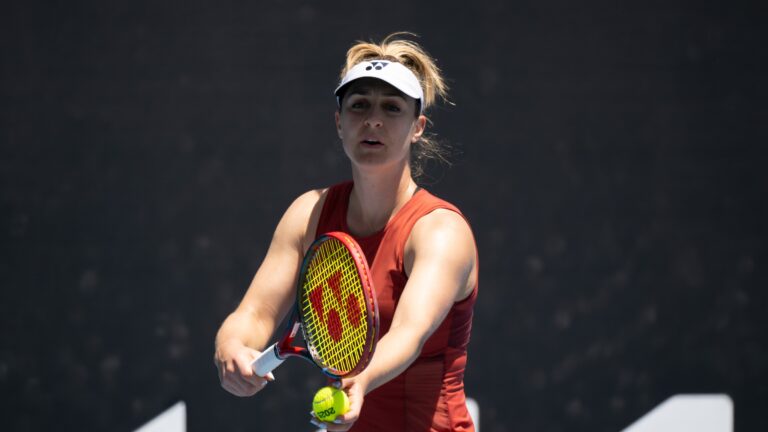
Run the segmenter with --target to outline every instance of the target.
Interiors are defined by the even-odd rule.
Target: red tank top
[[[478,289],[476,285],[469,297],[454,304],[445,319],[425,343],[419,356],[402,374],[366,395],[361,414],[351,431],[475,431],[466,407],[463,380],[474,305]],[[403,265],[404,247],[412,228],[419,218],[437,209],[446,209],[462,214],[455,206],[432,195],[421,188],[395,215],[380,232],[364,238],[355,237],[366,255],[372,274],[380,311],[380,338],[389,330],[395,309],[408,278]],[[330,187],[319,219],[316,236],[331,231],[349,232],[347,221],[348,201],[354,183],[346,182]]]

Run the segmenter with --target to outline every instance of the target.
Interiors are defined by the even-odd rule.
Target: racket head
[[[379,330],[378,308],[375,293],[366,258],[357,242],[348,233],[333,232],[322,235],[311,245],[304,258],[297,285],[297,307],[307,348],[314,362],[328,375],[335,378],[355,375],[365,368],[374,352]]]

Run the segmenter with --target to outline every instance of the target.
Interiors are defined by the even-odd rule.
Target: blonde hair
[[[407,36],[418,37],[414,34],[409,32],[396,32],[387,36],[379,43],[358,41],[347,51],[346,62],[339,77],[343,78],[350,69],[362,61],[371,60],[384,60],[395,61],[404,65],[414,73],[422,87],[424,100],[420,102],[423,114],[437,102],[438,97],[444,102],[449,103],[447,96],[448,87],[436,62],[418,43],[402,38]],[[449,164],[448,157],[449,149],[438,143],[432,134],[424,134],[419,141],[412,146],[411,157],[411,170],[414,178],[419,178],[424,174],[425,164],[430,161],[435,161]]]

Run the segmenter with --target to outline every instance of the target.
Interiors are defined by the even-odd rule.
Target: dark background
[[[346,49],[357,39],[379,38],[394,30],[415,31],[450,79],[453,103],[433,111],[434,132],[461,151],[451,169],[437,169],[425,183],[431,191],[459,205],[472,221],[480,248],[482,274],[466,380],[467,394],[480,402],[483,431],[619,431],[673,393],[724,392],[734,399],[737,432],[767,430],[768,374],[766,157],[768,106],[765,2],[690,1],[580,2],[539,0],[439,3],[392,1],[367,5],[343,2],[191,2],[5,1],[0,14],[0,383],[0,430],[132,430],[180,399],[187,403],[189,431],[311,430],[307,414],[312,394],[323,378],[303,362],[287,362],[278,372],[278,382],[254,399],[238,399],[220,389],[212,360],[214,335],[221,321],[237,304],[261,260],[281,213],[300,192],[348,178],[348,166],[333,129],[333,91]]]

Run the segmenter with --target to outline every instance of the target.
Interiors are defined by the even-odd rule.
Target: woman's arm
[[[365,394],[389,381],[407,369],[419,355],[424,344],[442,322],[455,302],[466,298],[475,286],[477,268],[475,243],[470,228],[461,215],[448,210],[438,210],[421,218],[414,227],[406,244],[404,262],[409,278],[397,305],[389,331],[378,342],[375,354],[367,368],[359,376],[343,381],[343,386],[350,396],[350,411],[337,420],[342,424],[329,424],[327,430],[348,430],[359,415]]]
[[[250,396],[260,390],[272,376],[265,378],[254,376],[250,364],[268,343],[276,327],[284,317],[295,300],[295,285],[306,242],[310,240],[307,234],[311,229],[320,197],[321,191],[313,191],[304,194],[295,200],[284,214],[275,231],[270,246],[243,299],[235,311],[226,318],[218,332],[216,339],[215,363],[218,369],[222,387],[234,394],[240,396]]]

